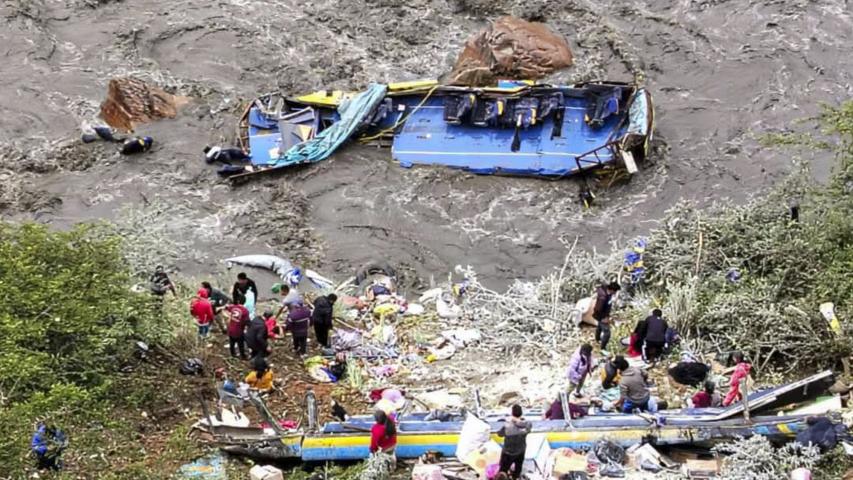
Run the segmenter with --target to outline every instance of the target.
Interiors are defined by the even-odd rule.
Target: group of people
[[[602,393],[613,391],[618,387],[618,395],[612,405],[615,410],[624,413],[655,411],[663,407],[662,402],[653,401],[647,371],[640,366],[632,366],[623,355],[617,355],[605,362],[600,371]],[[702,389],[692,396],[688,405],[695,408],[726,407],[743,398],[742,384],[750,375],[751,365],[741,352],[734,352],[731,357],[735,365],[729,381],[729,389],[724,398],[715,392],[715,383],[709,380],[705,382]],[[597,366],[592,356],[592,345],[584,344],[575,351],[570,360],[566,375],[568,383],[568,392],[575,398],[583,397],[582,390],[584,384]],[[558,398],[546,412],[545,419],[564,419],[561,399]],[[657,310],[651,317],[660,318]],[[570,402],[570,412],[574,405]]]
[[[239,273],[230,296],[212,286],[209,282],[204,282],[191,300],[189,309],[197,328],[200,339],[206,339],[212,325],[216,324],[223,334],[228,336],[231,356],[245,359],[269,355],[271,348],[270,340],[282,337],[288,331],[292,336],[294,352],[298,355],[306,355],[310,327],[313,325],[318,344],[324,348],[329,348],[329,333],[332,328],[333,309],[337,298],[335,294],[315,297],[312,309],[296,291],[287,285],[276,284],[272,291],[281,295],[281,305],[277,312],[266,310],[260,315],[255,315],[258,298],[258,288],[256,283],[244,273]]]

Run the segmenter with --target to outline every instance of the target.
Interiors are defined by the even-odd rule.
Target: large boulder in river
[[[544,24],[530,22],[514,17],[507,16],[501,18],[468,40],[453,69],[446,79],[446,83],[453,85],[480,86],[494,85],[499,78],[512,79],[535,79],[543,77],[557,70],[571,66],[573,62],[573,56],[565,38],[552,32]]]
[[[124,77],[110,80],[106,99],[101,105],[101,116],[111,127],[127,132],[133,131],[136,124],[144,123],[163,118],[174,118],[177,114],[178,109],[190,100],[186,97],[173,95],[168,93],[160,88],[133,77]]]

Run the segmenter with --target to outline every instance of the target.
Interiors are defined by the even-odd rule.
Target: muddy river
[[[291,0],[171,0],[5,0],[0,9],[0,216],[13,219],[33,219],[64,227],[83,220],[141,215],[140,227],[191,244],[193,252],[171,263],[187,272],[202,274],[217,267],[219,259],[236,254],[275,253],[318,268],[328,275],[342,276],[364,262],[379,257],[401,267],[412,284],[425,283],[461,262],[475,267],[486,281],[498,286],[513,278],[537,276],[554,268],[577,235],[583,248],[608,249],[652,228],[670,206],[684,197],[703,204],[730,197],[737,201],[774,183],[798,161],[811,161],[816,176],[825,176],[830,159],[816,155],[801,159],[758,144],[763,134],[784,131],[820,112],[821,103],[837,103],[853,95],[853,21],[848,0],[709,0],[601,1],[357,0],[298,2]],[[356,89],[370,82],[434,78],[447,71],[465,39],[492,19],[507,12],[544,22],[568,37],[577,65],[555,76],[552,81],[643,78],[655,99],[657,118],[655,154],[630,181],[599,188],[596,207],[585,212],[577,201],[578,182],[478,176],[437,168],[403,169],[391,161],[389,150],[351,146],[323,163],[235,187],[221,182],[202,158],[203,146],[232,142],[240,102],[269,91],[298,92],[330,87]],[[155,137],[155,150],[144,156],[119,157],[111,144],[76,145],[82,123],[94,119],[110,78],[131,74],[195,99],[177,118],[144,125],[137,132]]]

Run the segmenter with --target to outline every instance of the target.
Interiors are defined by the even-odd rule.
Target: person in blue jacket
[[[62,467],[61,455],[67,444],[67,439],[65,434],[58,428],[39,423],[31,441],[31,448],[34,455],[36,456],[38,469],[60,470]]]

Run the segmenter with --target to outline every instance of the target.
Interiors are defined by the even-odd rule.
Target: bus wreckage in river
[[[247,106],[238,126],[239,145],[251,155],[250,165],[227,165],[219,172],[234,179],[324,160],[350,139],[390,147],[392,158],[405,168],[415,165],[441,165],[479,174],[501,174],[559,178],[610,165],[622,165],[633,174],[638,161],[647,156],[654,126],[654,113],[650,93],[641,86],[617,82],[591,82],[567,86],[554,86],[529,82],[502,81],[495,87],[465,87],[440,85],[433,80],[392,84],[371,84],[364,92],[321,91],[293,98],[271,93],[256,99]]]

